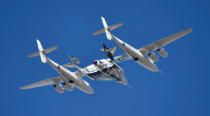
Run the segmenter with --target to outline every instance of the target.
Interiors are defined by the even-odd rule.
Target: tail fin
[[[110,26],[108,26],[104,17],[101,17],[102,22],[104,27],[104,29],[98,31],[93,33],[93,35],[97,35],[102,33],[106,33],[107,39],[110,40],[112,39],[112,36],[110,32],[111,31],[123,25],[124,24],[120,23]]]
[[[81,68],[74,63],[80,64],[80,63],[79,59],[75,58],[72,58],[70,54],[68,54],[68,56],[70,61],[71,62],[63,65],[65,67],[76,68],[79,72],[80,70],[81,74],[86,75],[82,68]]]
[[[114,61],[113,53],[114,54],[116,50],[116,47],[114,47],[110,49],[107,48],[105,44],[103,44],[101,50],[101,51],[105,53],[108,58],[110,58],[111,61]]]
[[[48,62],[47,61],[45,54],[46,54],[53,51],[57,49],[57,47],[55,47],[49,48],[44,50],[42,46],[40,41],[39,40],[35,40],[37,41],[38,50],[40,51],[30,54],[29,56],[28,54],[28,57],[32,57],[40,55],[41,61],[44,63]]]
[[[75,64],[74,63],[80,64],[80,62],[78,58],[72,58],[70,54],[68,54],[68,55],[70,62],[66,64],[62,65],[65,67],[77,68]]]
[[[107,52],[111,53],[113,56],[114,54],[115,53],[117,48],[115,47],[108,49],[105,45],[104,43],[103,46],[101,49],[101,51],[106,53]]]

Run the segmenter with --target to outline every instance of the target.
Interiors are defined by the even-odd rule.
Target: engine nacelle
[[[60,82],[59,84],[55,84],[54,87],[57,92],[61,94],[62,93],[64,93],[64,89],[61,85]]]
[[[168,57],[168,52],[163,49],[164,48],[161,48],[157,49],[158,53],[163,57]]]
[[[148,56],[152,61],[157,62],[159,60],[158,56],[154,55],[156,54],[152,52],[147,54],[149,55]]]
[[[72,81],[68,82],[64,82],[63,84],[65,88],[69,91],[73,91],[74,87],[73,83],[72,82]]]

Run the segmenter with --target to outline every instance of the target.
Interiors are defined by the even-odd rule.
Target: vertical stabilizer
[[[109,29],[105,19],[106,18],[102,17],[101,18],[104,28],[108,41],[109,40],[113,39],[112,38],[112,36]]]
[[[36,42],[37,40],[37,45],[39,50],[39,54],[42,62],[45,63],[47,62],[47,60],[44,53],[43,48],[40,41],[37,39]]]
[[[46,54],[53,51],[57,49],[56,45],[55,47],[52,47],[47,49],[43,49],[43,48],[40,41],[38,39],[36,40],[38,48],[39,51],[31,54],[29,55],[28,56],[28,57],[32,57],[40,55],[41,61],[44,63],[48,62],[47,61],[47,59],[45,55]]]
[[[112,34],[109,32],[123,25],[124,24],[120,23],[114,25],[108,26],[108,23],[107,25],[106,21],[104,17],[101,17],[102,22],[104,27],[104,29],[102,29],[93,33],[93,35],[97,35],[103,33],[105,33],[107,37],[108,40],[111,40],[112,38]]]

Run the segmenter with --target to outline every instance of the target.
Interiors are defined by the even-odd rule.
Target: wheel
[[[74,81],[72,80],[70,80],[69,83],[74,83]]]

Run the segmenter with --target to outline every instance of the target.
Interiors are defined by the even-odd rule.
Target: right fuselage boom
[[[157,72],[159,71],[157,67],[142,53],[133,47],[123,41],[119,39],[113,35],[112,38],[128,55],[132,57],[135,62],[136,60],[136,62],[149,70],[154,71],[152,72]]]

